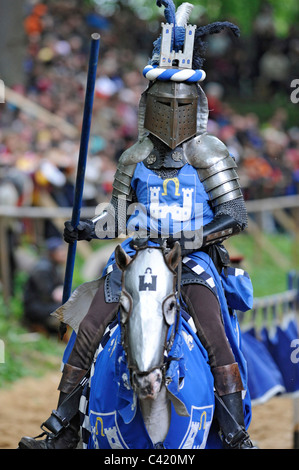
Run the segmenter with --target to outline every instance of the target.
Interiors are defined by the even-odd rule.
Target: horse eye
[[[120,297],[120,304],[123,309],[127,312],[129,312],[131,307],[131,302],[129,296],[126,294],[122,293]]]
[[[163,311],[165,320],[168,325],[172,325],[173,324],[175,320],[176,308],[176,300],[174,296],[169,296],[171,297],[166,298],[163,305]]]
[[[124,293],[121,293],[120,299],[119,299],[121,315],[122,322],[124,323],[127,321],[129,314],[131,310],[131,301],[130,296]]]

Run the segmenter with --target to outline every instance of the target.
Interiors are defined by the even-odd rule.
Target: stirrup
[[[50,416],[46,421],[42,423],[41,428],[43,432],[39,437],[43,436],[41,435],[46,435],[51,438],[56,437],[60,434],[62,430],[66,429],[70,425],[70,421],[65,417],[61,416],[58,411],[59,410],[52,410],[52,412]]]
[[[238,448],[239,444],[240,444],[250,437],[249,436],[247,432],[246,432],[244,428],[241,428],[238,430],[233,434],[234,433],[230,433],[226,436],[223,436],[222,439],[225,445],[230,448]]]

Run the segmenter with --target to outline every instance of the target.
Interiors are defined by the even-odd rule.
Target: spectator
[[[58,332],[59,322],[54,318],[49,315],[62,304],[63,284],[63,276],[66,259],[66,247],[61,239],[53,237],[47,240],[47,252],[46,256],[41,258],[33,269],[25,286],[24,293],[24,320],[29,327],[47,332],[52,334]]]

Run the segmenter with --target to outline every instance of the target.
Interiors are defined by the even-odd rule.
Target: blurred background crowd
[[[23,83],[13,83],[13,89],[41,107],[66,121],[77,133],[75,138],[65,134],[63,126],[59,127],[37,115],[33,116],[26,105],[20,108],[8,101],[1,105],[0,128],[0,167],[1,171],[0,204],[39,205],[41,194],[46,190],[59,206],[71,206],[83,110],[90,33],[96,31],[101,33],[101,46],[93,116],[92,131],[84,197],[84,205],[95,205],[109,196],[117,161],[122,151],[137,139],[137,114],[140,95],[147,85],[141,73],[152,51],[152,43],[159,33],[159,21],[153,22],[150,27],[142,20],[125,11],[107,18],[99,14],[94,8],[78,7],[78,2],[29,2],[23,22],[26,45],[24,64],[25,79]],[[224,141],[238,162],[242,186],[247,199],[297,194],[299,178],[299,129],[294,122],[290,122],[287,110],[283,105],[269,109],[263,122],[252,101],[262,102],[265,109],[277,96],[283,96],[286,104],[290,104],[291,84],[292,78],[299,77],[299,39],[293,26],[286,37],[278,38],[276,33],[271,6],[265,4],[256,18],[251,35],[235,39],[228,31],[210,37],[205,66],[207,78],[202,85],[208,97],[210,112],[209,131]],[[240,100],[248,102],[244,112],[238,105]],[[199,22],[209,21],[203,16]]]
[[[152,43],[160,33],[161,16],[149,22],[133,15],[129,8],[118,9],[114,15],[104,15],[97,6],[102,2],[56,1],[41,1],[28,0],[23,14],[24,54],[22,80],[4,80],[6,86],[26,100],[19,104],[7,94],[5,102],[0,107],[0,206],[50,206],[71,207],[79,148],[91,32],[99,32],[101,36],[100,54],[90,142],[83,201],[84,206],[95,207],[98,203],[109,200],[118,159],[122,152],[137,139],[137,114],[140,95],[148,84],[141,73],[152,52]],[[238,162],[238,171],[246,200],[298,194],[299,184],[299,127],[295,118],[297,105],[291,102],[291,81],[299,77],[299,36],[295,26],[291,25],[286,35],[278,35],[271,4],[262,2],[254,20],[251,32],[237,39],[228,31],[210,37],[204,67],[207,77],[202,86],[208,97],[210,113],[208,131],[217,136],[225,143]],[[204,13],[195,21],[198,26],[212,21]],[[45,236],[49,238],[60,234],[50,225]],[[24,232],[29,228],[23,224],[20,230]],[[218,19],[235,21],[234,17]],[[58,125],[53,116],[60,118]]]

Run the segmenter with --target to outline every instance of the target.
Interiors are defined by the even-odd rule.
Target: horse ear
[[[177,240],[174,244],[174,245],[170,252],[165,256],[166,260],[167,263],[170,268],[174,270],[178,265],[180,261],[181,257],[181,249],[180,245],[178,241]]]
[[[121,246],[122,245],[117,245],[116,249],[115,250],[115,259],[117,264],[119,268],[123,271],[126,267],[131,261],[131,257],[128,255],[126,253]]]

